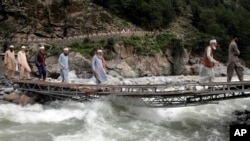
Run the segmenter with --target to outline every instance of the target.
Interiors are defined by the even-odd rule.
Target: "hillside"
[[[248,0],[173,0],[154,0],[145,1],[141,0],[137,1],[125,0],[93,0],[95,3],[104,7],[119,17],[122,17],[146,30],[161,30],[166,29],[172,33],[177,34],[184,43],[184,45],[192,46],[197,51],[193,53],[201,54],[199,53],[203,51],[204,46],[206,46],[211,38],[216,38],[219,42],[220,47],[217,56],[225,62],[227,59],[227,48],[233,34],[238,34],[241,38],[239,43],[242,53],[241,57],[247,62],[249,63],[250,59],[249,54],[250,48],[249,50],[250,43],[248,40],[250,37],[250,1]]]
[[[91,0],[27,0],[23,1],[11,0],[0,0],[0,39],[5,39],[18,38],[22,39],[35,38],[59,38],[70,37],[80,35],[96,33],[101,32],[110,32],[119,31],[123,29],[134,29],[138,28],[129,22],[115,16],[103,9],[102,7],[92,3]]]
[[[176,54],[184,48],[188,50],[193,56],[201,56],[205,47],[210,39],[215,38],[219,41],[219,47],[215,55],[219,60],[226,63],[227,57],[227,48],[233,34],[240,34],[240,39],[239,46],[242,53],[240,57],[249,65],[250,63],[249,49],[250,43],[248,40],[250,37],[250,0],[187,0],[151,0],[147,1],[139,0],[135,1],[127,0],[27,0],[23,1],[11,0],[0,0],[0,39],[6,39],[10,41],[14,38],[23,39],[34,39],[38,38],[49,39],[64,39],[68,37],[72,37],[82,35],[87,35],[95,33],[110,33],[123,30],[128,31],[134,31],[138,30],[151,31],[158,34],[165,34],[161,36],[150,36],[139,38],[135,37],[126,39],[121,39],[121,41],[115,41],[112,38],[108,40],[112,43],[107,45],[108,41],[103,41],[96,43],[89,42],[87,39],[79,43],[68,45],[77,51],[79,47],[85,54],[90,52],[92,47],[103,46],[112,51],[115,44],[123,42],[125,47],[134,47],[136,51],[139,55],[153,55],[154,53],[165,52],[167,47],[174,50],[172,54]]]

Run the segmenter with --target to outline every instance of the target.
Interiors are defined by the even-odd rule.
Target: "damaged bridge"
[[[163,108],[189,106],[193,106],[207,104],[211,104],[218,103],[218,101],[232,99],[245,98],[250,97],[250,81],[240,82],[233,82],[229,83],[225,82],[199,83],[192,83],[194,82],[186,83],[178,83],[151,85],[99,85],[77,84],[67,84],[47,82],[42,82],[26,80],[14,80],[13,83],[14,88],[24,92],[29,93],[29,95],[37,96],[41,97],[44,101],[63,100],[70,100],[82,102],[92,101],[98,99],[107,99],[112,101],[116,104],[121,105],[127,105],[143,107]]]

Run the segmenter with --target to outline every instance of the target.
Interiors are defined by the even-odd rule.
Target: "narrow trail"
[[[76,36],[60,38],[14,38],[10,40],[4,40],[6,39],[0,40],[0,43],[8,42],[17,43],[24,43],[22,44],[29,43],[39,43],[43,42],[56,44],[61,45],[65,45],[70,44],[74,42],[81,42],[86,38],[87,38],[93,41],[97,41],[110,38],[117,38],[135,36],[142,36],[149,35],[160,34],[160,32],[139,31],[138,31],[122,31],[118,32],[100,33],[89,34]]]

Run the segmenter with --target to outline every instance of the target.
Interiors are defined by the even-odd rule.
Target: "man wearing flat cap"
[[[15,56],[14,47],[13,45],[10,45],[8,50],[5,53],[4,61],[5,67],[5,76],[8,78],[13,79],[15,78],[16,64]]]
[[[46,71],[45,62],[45,58],[44,54],[45,48],[44,46],[40,46],[39,48],[39,52],[35,55],[35,63],[38,69],[39,75],[38,74],[38,78],[39,82],[41,80],[45,81],[46,79]]]
[[[106,63],[104,58],[103,57],[103,51],[101,50],[97,50],[97,51],[93,58],[92,59],[92,68],[95,79],[96,77],[96,82],[97,84],[101,84],[105,82],[106,80],[107,82],[106,67]]]
[[[231,81],[234,71],[236,71],[237,76],[240,81],[243,81],[243,69],[244,71],[243,67],[240,62],[238,57],[240,54],[240,52],[238,48],[237,43],[239,39],[239,36],[238,35],[234,35],[232,40],[229,45],[228,54],[229,60],[228,58],[227,74],[227,82],[231,82]]]
[[[202,60],[202,64],[200,72],[200,81],[203,82],[207,81],[212,82],[214,79],[214,68],[215,64],[219,64],[219,62],[213,58],[214,50],[216,50],[217,42],[215,39],[211,39],[209,43],[211,44],[207,47],[206,47]]]

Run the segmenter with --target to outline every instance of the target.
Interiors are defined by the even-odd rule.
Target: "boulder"
[[[3,96],[3,100],[9,101],[18,102],[19,100],[20,95],[19,94],[11,93],[12,94],[7,94]]]
[[[78,52],[70,52],[69,55],[69,64],[70,70],[75,70],[76,74],[82,74],[86,75],[83,77],[88,77],[88,78],[92,77],[92,74],[91,61],[87,59],[82,55]]]
[[[191,66],[192,75],[199,75],[200,71],[200,64],[195,64]]]
[[[192,65],[197,64],[201,63],[200,62],[200,58],[198,57],[191,57],[191,55],[188,63]]]
[[[109,72],[108,70],[108,74],[113,77],[117,77],[121,75],[116,71],[114,70],[110,70]]]
[[[58,64],[58,57],[56,56],[51,56],[47,58],[46,59],[46,67],[48,76],[52,77],[53,78],[57,78],[52,76],[56,76],[58,77],[60,73],[60,68]],[[37,70],[37,69],[35,66],[33,71]]]
[[[226,66],[222,64],[218,65],[217,64],[214,68],[215,74],[216,77],[221,76],[227,76],[227,66]]]
[[[117,67],[120,71],[121,76],[128,78],[131,77],[135,77],[136,75],[136,74],[132,69],[126,62],[123,62],[119,64],[118,63]]]
[[[19,99],[18,102],[18,104],[24,106],[28,104],[34,104],[35,103],[34,99],[24,94],[22,94]]]
[[[114,75],[120,75],[124,77],[135,77],[136,75],[136,74],[133,70],[125,61],[119,60],[114,60],[116,61],[111,61],[107,62],[107,68],[110,70],[109,73],[110,74],[113,76]]]
[[[131,46],[126,46],[126,47],[123,45],[115,44],[114,46],[114,50],[117,55],[122,59],[124,59],[128,57],[133,56],[134,48]]]

